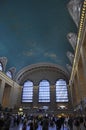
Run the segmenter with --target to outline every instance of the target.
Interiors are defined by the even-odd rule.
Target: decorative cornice
[[[77,41],[77,35],[74,33],[71,32],[67,34],[67,38],[73,49],[75,50]]]

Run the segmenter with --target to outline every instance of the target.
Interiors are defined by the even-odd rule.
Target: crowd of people
[[[30,130],[86,130],[86,117],[84,116],[85,117],[79,116],[80,117],[68,116],[64,117],[64,116],[59,117],[54,115],[34,115],[30,114],[32,115],[25,114],[21,115],[9,113],[0,112],[0,130],[10,130],[10,128],[14,128],[20,126],[18,125],[22,124],[22,130],[27,130],[27,127]]]

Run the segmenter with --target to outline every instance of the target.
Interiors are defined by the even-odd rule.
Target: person
[[[86,130],[86,116],[84,120],[84,126]]]
[[[35,130],[33,129],[34,125],[33,127],[33,121],[31,121],[30,124],[30,130]]]
[[[9,113],[5,116],[4,125],[4,130],[9,130],[10,129],[11,119]]]
[[[2,129],[4,125],[4,119],[0,117],[0,130],[2,130]]]
[[[37,119],[34,119],[34,129],[37,130],[38,128],[38,123]]]
[[[42,130],[48,130],[49,123],[48,118],[49,117],[44,117],[43,123],[42,126]]]
[[[80,117],[80,130],[86,130],[85,126],[84,125],[84,121],[83,117]]]
[[[80,124],[79,117],[78,117],[74,119],[73,124],[73,130],[80,130]]]
[[[67,122],[65,121],[64,120],[63,129],[64,130],[70,130],[70,129]]]
[[[24,122],[23,125],[22,130],[26,130],[26,122]]]
[[[57,118],[56,122],[56,126],[57,130],[60,130],[61,128],[61,119],[59,118]]]
[[[70,130],[73,130],[73,121],[72,117],[69,117],[68,124],[70,128]]]

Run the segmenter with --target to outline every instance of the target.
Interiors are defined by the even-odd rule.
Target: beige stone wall
[[[73,106],[74,107],[79,109],[79,106],[82,106],[84,111],[85,109],[86,104],[83,103],[82,105],[82,103],[86,97],[86,16],[85,14],[83,25],[82,31],[79,32],[77,40],[77,45],[76,47],[74,60],[72,70],[69,84],[71,89],[72,100]]]
[[[39,103],[38,100],[39,96],[38,98],[39,87],[38,86],[34,86],[33,91],[33,102],[31,103],[22,103],[21,98],[22,100],[22,86],[20,86],[15,82],[5,75],[4,73],[0,72],[0,103],[3,105],[4,109],[5,107],[14,108],[19,108],[21,106],[26,107],[31,109],[28,109],[30,112],[35,110],[35,108],[39,108],[43,106],[47,106],[49,107],[49,111],[53,111],[51,112],[57,111],[58,106],[60,105],[64,105],[68,106],[68,103],[56,103],[56,96],[55,85],[51,85],[50,88],[50,102],[48,103]]]
[[[14,108],[15,105],[18,104],[18,96],[21,89],[21,86],[20,86],[15,82],[8,77],[2,72],[0,70],[0,105],[1,103],[3,107],[7,107]]]

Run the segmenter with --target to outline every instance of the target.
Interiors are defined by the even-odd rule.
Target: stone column
[[[39,87],[38,86],[34,86],[33,89],[33,107],[38,107],[39,94]]]
[[[53,86],[50,86],[50,104],[52,104],[48,107],[50,107],[50,110],[56,110],[56,89],[55,85],[51,85]]]
[[[2,100],[4,91],[5,85],[5,80],[1,80],[0,83],[0,104],[2,104]]]
[[[71,87],[72,91],[72,100],[73,108],[76,104],[76,98],[75,87],[73,83],[72,85],[72,89]]]
[[[73,86],[72,83],[69,87],[69,84],[67,88],[68,88],[68,93],[69,103],[71,106],[72,108],[73,102],[73,91],[72,90]]]
[[[21,105],[22,101],[22,86],[17,86],[15,91],[16,93],[17,98],[16,99],[15,106],[20,107],[18,106],[23,106]]]
[[[14,82],[13,81],[13,86],[11,87],[10,98],[10,102],[9,106],[13,108],[14,108],[14,106],[18,104],[18,105],[21,104],[16,102],[18,101],[19,99],[21,103],[21,95],[19,98],[19,94],[21,91],[21,89],[18,89],[21,87],[19,86]]]
[[[86,53],[85,55],[86,51],[86,49],[83,45],[81,48],[81,54],[82,64],[84,72],[85,80],[86,82]]]
[[[13,107],[13,105],[15,101],[15,94],[14,96],[15,90],[13,86],[11,86],[10,96],[9,107]],[[13,101],[13,99],[14,99],[14,100]]]
[[[71,82],[70,86],[68,86],[69,91],[68,91],[70,95],[72,106],[73,104],[73,84]]]
[[[74,78],[74,80],[72,84],[71,82],[72,86],[71,84],[72,97],[72,102],[74,108],[78,103],[79,101],[78,102],[79,98],[79,94],[78,85],[77,73]]]
[[[78,71],[77,75],[79,83],[79,86],[78,84],[79,87],[80,95],[81,101],[85,96],[86,98],[86,84],[85,80],[84,71],[81,58],[80,59],[78,67]]]
[[[3,93],[2,106],[5,107],[9,107],[10,102],[10,98],[11,86],[7,84],[5,84],[4,92]]]
[[[79,102],[81,97],[80,94],[80,84],[78,78],[78,74],[76,73],[75,77],[74,82],[75,93],[76,93],[75,97],[76,101],[75,99],[76,106]]]

